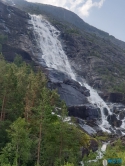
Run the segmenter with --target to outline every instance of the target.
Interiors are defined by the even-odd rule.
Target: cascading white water
[[[54,27],[42,16],[31,15],[31,22],[33,26],[34,30],[34,32],[37,42],[38,45],[41,50],[42,53],[40,58],[44,60],[47,66],[47,67],[56,69],[57,70],[67,74],[68,75],[74,80],[77,81],[75,75],[72,70],[69,62],[67,56],[63,50],[61,43],[58,38],[59,38],[60,32]],[[80,84],[85,86],[86,88],[90,90],[90,97],[88,97],[89,102],[95,105],[100,108],[101,112],[102,119],[102,123],[100,127],[105,131],[109,131],[105,128],[109,128],[110,126],[106,119],[106,118],[103,112],[104,107],[108,109],[109,114],[111,114],[110,110],[106,104],[101,98],[95,90],[90,87],[87,83],[81,81]]]
[[[32,15],[31,17],[31,21],[33,25],[36,38],[38,44],[41,50],[42,54],[41,59],[45,59],[44,60],[49,68],[52,68],[60,71],[64,73],[68,73],[68,74],[71,78],[75,79],[75,76],[72,71],[70,65],[68,61],[68,59],[63,50],[60,42],[58,39],[58,37],[60,34],[61,33],[46,20],[41,16]]]
[[[96,90],[95,90],[86,83],[84,83],[84,85],[89,91],[90,89],[90,97],[88,97],[89,102],[93,104],[94,105],[95,105],[99,108],[100,108],[101,111],[102,123],[100,126],[101,127],[103,131],[105,131],[109,132],[110,131],[105,128],[109,128],[110,125],[109,124],[107,120],[107,117],[105,116],[103,110],[104,112],[104,108],[106,108],[107,109],[109,114],[112,114],[109,108],[105,102],[103,100],[98,94]]]

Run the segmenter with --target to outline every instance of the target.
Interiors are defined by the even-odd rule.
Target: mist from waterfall
[[[31,16],[31,22],[33,26],[35,38],[36,38],[37,44],[40,50],[41,50],[41,54],[39,55],[39,59],[44,60],[44,63],[45,61],[47,67],[52,68],[67,74],[68,75],[74,80],[78,82],[69,62],[67,56],[63,50],[61,43],[59,39],[60,31],[59,31],[46,20],[43,16],[39,15],[40,16],[32,15]],[[107,109],[110,115],[111,113],[109,108],[107,105],[93,88],[88,85],[85,81],[80,81],[79,83],[84,86],[88,89],[90,90],[90,97],[88,97],[88,101],[92,104],[95,105],[100,108],[101,112],[102,124],[99,126],[101,127],[103,131],[109,131],[108,129],[110,126],[104,114],[104,108],[108,108]]]

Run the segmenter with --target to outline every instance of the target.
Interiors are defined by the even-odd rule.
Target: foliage
[[[0,146],[0,165],[5,166],[35,166],[33,165],[42,166],[58,166],[67,164],[68,165],[73,165],[77,166],[82,157],[79,152],[81,146],[87,146],[89,143],[89,136],[83,132],[78,129],[75,125],[71,125],[64,121],[67,115],[67,109],[65,104],[60,100],[58,95],[55,91],[51,91],[46,87],[47,81],[44,75],[41,71],[34,72],[29,65],[23,62],[21,58],[18,56],[15,58],[14,63],[7,63],[1,55],[0,58],[0,123],[0,137],[1,141]],[[58,113],[55,111],[57,107],[60,108]]]
[[[0,52],[2,52],[2,44],[4,44],[7,40],[8,37],[5,35],[0,35]]]
[[[0,52],[2,52],[2,45],[0,43]]]
[[[7,42],[8,37],[5,35],[0,35],[0,44],[3,44],[6,40]]]
[[[90,165],[88,166],[102,166],[102,163],[103,159],[107,159],[105,160],[112,159],[122,159],[122,164],[116,164],[110,163],[111,166],[124,166],[125,164],[125,148],[124,144],[122,144],[121,140],[117,140],[119,141],[116,141],[112,144],[114,145],[108,145],[107,149],[105,153],[103,153],[103,158],[98,160],[95,160],[97,155],[97,153],[95,152],[90,152],[90,154],[89,155],[84,157],[83,162],[84,160],[84,165],[86,166]]]
[[[76,29],[68,29],[67,28],[66,33],[71,34],[79,34],[80,32]]]
[[[19,67],[22,65],[23,61],[23,60],[21,56],[17,54],[14,60],[14,63]]]

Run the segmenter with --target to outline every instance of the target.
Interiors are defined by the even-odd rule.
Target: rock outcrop
[[[88,90],[84,87],[83,87],[77,82],[73,80],[68,76],[65,74],[55,70],[49,70],[48,73],[48,80],[49,78],[48,87],[51,89],[57,89],[57,90],[59,94],[61,99],[66,102],[67,106],[72,106],[76,105],[80,106],[79,105],[88,103],[87,97],[90,95]]]
[[[5,59],[12,62],[17,54],[21,55],[22,56],[24,60],[31,61],[32,59],[33,54],[32,49],[32,44],[31,39],[32,37],[30,36],[32,32],[29,30],[28,29],[28,25],[29,15],[23,11],[20,10],[14,7],[6,5],[0,2],[0,35],[4,35],[7,36],[7,40],[2,46],[2,52],[5,57]]]
[[[68,107],[69,116],[73,116],[78,117],[84,119],[90,120],[94,119],[97,120],[98,118],[98,121],[101,117],[101,113],[99,109],[99,108],[92,106],[94,105],[88,104],[84,104],[86,105],[74,106]]]
[[[107,119],[109,123],[110,124],[114,127],[115,126],[116,127],[120,127],[122,125],[122,121],[117,119],[116,115],[114,114],[110,115],[107,117]]]

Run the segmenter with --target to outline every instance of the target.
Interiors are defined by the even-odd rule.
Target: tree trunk
[[[1,121],[5,119],[5,108],[6,98],[6,94],[5,92],[3,99],[2,106],[1,115],[1,119],[0,117]]]
[[[41,165],[40,164],[40,155],[41,143],[42,129],[42,124],[40,122],[39,135],[39,139],[38,146],[37,159],[37,166]]]

